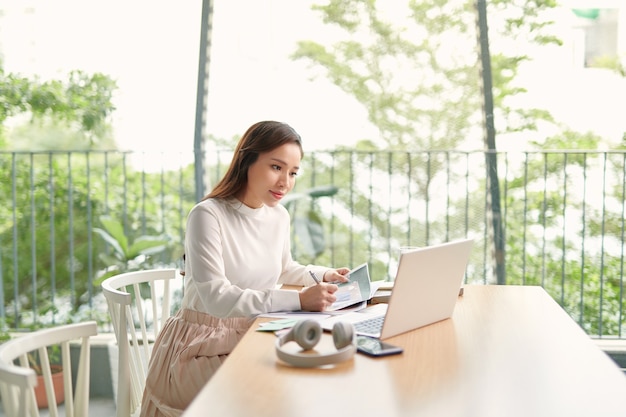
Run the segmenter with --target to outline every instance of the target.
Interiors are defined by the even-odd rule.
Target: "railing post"
[[[212,5],[211,0],[203,0],[202,3],[200,44],[198,73],[196,107],[195,127],[194,138],[194,149],[195,191],[196,201],[200,201],[205,194],[204,173],[204,143],[206,127],[206,113],[208,90],[208,83],[210,56],[212,21]]]
[[[505,269],[505,252],[501,217],[499,184],[497,166],[497,157],[495,139],[495,130],[493,106],[491,62],[490,58],[488,34],[486,0],[477,0],[476,6],[477,10],[478,41],[480,53],[481,71],[483,86],[485,142],[486,151],[485,155],[486,159],[487,186],[489,191],[488,198],[488,208],[491,221],[494,249],[494,261],[497,284],[506,284]]]

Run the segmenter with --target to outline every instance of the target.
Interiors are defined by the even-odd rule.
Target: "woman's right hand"
[[[333,294],[337,291],[338,286],[334,284],[330,284],[321,282],[322,283],[303,288],[299,293],[301,309],[305,311],[323,311],[336,301],[336,296]]]

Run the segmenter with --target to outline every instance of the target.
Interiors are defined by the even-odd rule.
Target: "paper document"
[[[370,277],[367,263],[363,263],[352,270],[348,274],[349,282],[340,284],[338,284],[339,288],[335,294],[337,298],[336,302],[331,305],[326,311],[336,311],[371,299],[373,295],[378,287],[372,285]]]
[[[361,294],[360,286],[358,282],[347,282],[349,283],[340,284],[338,289],[335,293],[337,300],[326,310],[331,311],[335,311],[352,305],[363,301],[362,292]]]
[[[294,311],[284,311],[280,312],[275,312],[259,314],[257,317],[264,317],[281,319],[294,318],[302,320],[306,319],[321,320],[328,318],[330,315],[323,312]]]
[[[285,319],[290,318],[323,320],[331,315],[337,315],[362,309],[367,306],[367,301],[372,298],[381,285],[389,284],[384,281],[371,281],[367,263],[363,263],[350,271],[347,276],[349,281],[338,285],[339,288],[335,294],[338,300],[323,312],[288,311],[260,314],[259,317],[270,317],[279,319],[281,318]]]

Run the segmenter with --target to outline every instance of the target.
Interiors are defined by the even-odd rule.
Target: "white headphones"
[[[323,332],[322,328],[318,321],[312,320],[300,320],[285,334],[277,338],[276,343],[276,353],[279,359],[293,366],[307,368],[339,363],[351,359],[354,355],[356,351],[355,332],[353,324],[345,322],[336,322],[333,327],[332,334],[334,344],[337,350],[336,352],[325,354],[309,354],[301,352],[287,352],[282,346],[291,341],[295,341],[304,351],[311,350],[319,341]]]

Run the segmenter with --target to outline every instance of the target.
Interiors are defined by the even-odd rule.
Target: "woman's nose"
[[[289,173],[281,173],[278,180],[278,185],[282,188],[286,187],[288,186],[290,177],[289,178]]]

